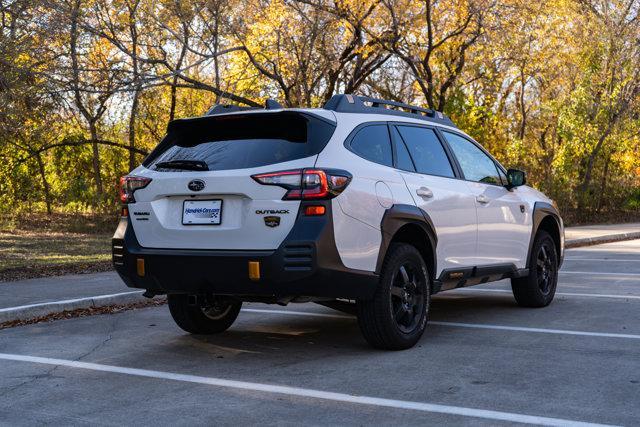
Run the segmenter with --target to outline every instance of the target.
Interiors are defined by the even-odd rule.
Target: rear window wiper
[[[177,169],[197,171],[208,171],[209,169],[207,163],[203,161],[197,160],[170,160],[172,161],[159,162],[155,164],[156,168]]]

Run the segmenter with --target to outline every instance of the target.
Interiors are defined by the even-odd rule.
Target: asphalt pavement
[[[298,304],[285,307],[249,304],[228,332],[209,337],[188,335],[175,326],[165,306],[17,327],[0,331],[0,425],[54,424],[96,425],[236,425],[240,424],[295,425],[496,425],[519,424],[578,425],[582,422],[621,425],[640,425],[640,240],[567,250],[556,299],[547,309],[527,309],[516,307],[507,281],[443,293],[434,298],[429,329],[415,348],[400,352],[375,351],[365,343],[353,317],[312,304]]]

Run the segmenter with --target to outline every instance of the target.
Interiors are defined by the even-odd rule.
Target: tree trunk
[[[606,139],[612,131],[614,122],[612,120],[601,135],[596,145],[586,160],[584,171],[580,184],[578,187],[578,210],[583,211],[586,206],[587,191],[591,183],[592,175],[596,159]]]
[[[174,77],[172,83],[170,87],[170,104],[169,121],[173,121],[175,117],[176,102],[177,94],[177,77]]]
[[[100,163],[98,145],[98,138],[96,124],[99,115],[93,115],[85,106],[81,97],[80,80],[80,65],[78,61],[77,43],[78,35],[78,25],[79,13],[81,2],[80,0],[76,0],[73,5],[71,16],[70,59],[71,57],[72,73],[73,77],[72,82],[76,107],[77,107],[89,125],[91,136],[93,159],[92,157],[93,172],[97,193],[98,199],[102,201],[103,193],[103,189],[100,171]]]
[[[135,1],[132,5],[129,5],[129,29],[132,47],[131,48],[132,53],[131,57],[132,61],[132,75],[135,86],[130,113],[128,135],[130,151],[129,152],[129,171],[135,169],[136,165],[136,159],[134,150],[135,146],[135,127],[137,115],[139,97],[142,89],[140,82],[138,56],[138,46],[137,17],[137,10],[139,2]]]
[[[611,154],[609,154],[606,159],[602,177],[601,181],[599,199],[598,204],[596,209],[596,213],[600,212],[604,203],[608,174],[611,157]]]
[[[38,165],[39,171],[41,177],[43,188],[46,206],[47,214],[52,215],[52,199],[50,191],[50,186],[47,179],[46,174],[44,163],[39,152],[36,156],[36,160]]]
[[[139,101],[140,88],[138,87],[134,91],[130,114],[129,121],[129,128],[128,132],[129,146],[131,148],[129,151],[129,171],[135,169],[137,165],[136,161],[134,147],[135,149],[135,126]]]
[[[101,169],[99,153],[98,141],[99,141],[95,122],[91,122],[89,125],[90,127],[92,150],[92,162],[94,178],[97,192],[98,199],[102,201],[103,195],[103,186],[101,176]]]
[[[182,26],[183,28],[184,38],[180,54],[177,62],[175,67],[176,71],[172,80],[172,83],[170,87],[170,106],[169,121],[174,120],[175,116],[176,107],[177,99],[177,93],[178,73],[182,66],[183,61],[186,54],[189,37],[189,31],[187,23],[183,23]]]
[[[527,122],[527,112],[525,102],[525,96],[526,80],[523,72],[521,69],[520,84],[520,90],[518,94],[518,101],[521,118],[518,133],[518,139],[522,140],[524,139]]]

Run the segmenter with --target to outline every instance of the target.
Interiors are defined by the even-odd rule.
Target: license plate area
[[[187,200],[183,201],[182,220],[183,225],[221,225],[222,209],[222,199],[212,199],[210,200]]]

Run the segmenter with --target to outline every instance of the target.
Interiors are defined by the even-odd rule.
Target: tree
[[[448,94],[463,72],[470,50],[480,39],[483,34],[485,22],[496,7],[495,1],[469,0],[455,2],[428,0],[421,1],[411,0],[398,0],[386,3],[390,24],[391,36],[382,41],[387,49],[403,61],[412,73],[428,107],[442,111],[445,110]]]

